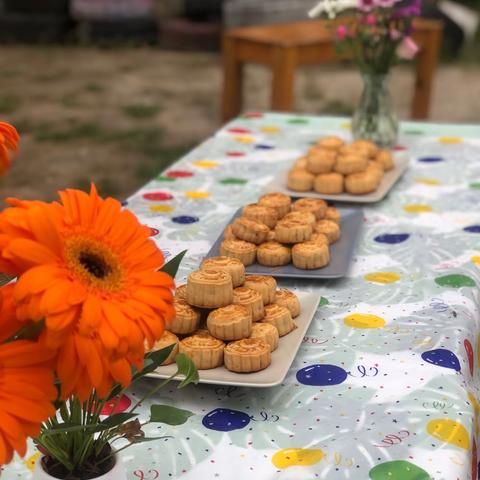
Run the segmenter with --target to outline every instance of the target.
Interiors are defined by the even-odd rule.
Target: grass
[[[137,104],[133,104],[122,107],[123,113],[127,116],[136,119],[142,119],[151,118],[157,115],[161,111],[161,107],[157,105]]]
[[[78,93],[71,93],[64,95],[61,99],[61,101],[62,105],[68,108],[76,107],[81,106],[81,104],[78,100]]]
[[[95,82],[89,82],[84,86],[85,91],[93,93],[99,93],[105,91],[105,87],[102,85]]]
[[[20,106],[22,102],[20,97],[16,95],[10,94],[4,94],[0,96],[0,113],[5,114],[10,114],[16,111]]]
[[[108,130],[96,122],[78,123],[72,122],[68,127],[63,128],[50,124],[37,125],[35,129],[35,139],[40,142],[67,143],[77,140],[87,140],[91,142],[116,144],[121,148],[142,154],[145,158],[138,166],[136,173],[137,178],[143,181],[152,178],[171,163],[179,158],[192,148],[192,145],[168,146],[163,145],[163,131],[154,127],[116,130]],[[104,191],[110,195],[116,194],[114,182],[110,182],[106,177],[99,181],[104,183]],[[89,179],[83,178],[77,179],[78,187],[88,186]]]
[[[105,137],[105,133],[101,125],[94,123],[77,123],[73,122],[69,127],[61,129],[50,124],[37,125],[36,130],[35,139],[40,142],[55,142],[60,143],[83,139],[102,141]]]
[[[153,178],[172,163],[183,156],[194,147],[190,144],[188,145],[166,146],[157,148],[155,154],[146,158],[146,160],[139,165],[136,171],[137,178],[142,181],[146,181]]]
[[[104,197],[109,196],[115,197],[115,198],[119,197],[122,192],[120,192],[119,188],[114,179],[107,177],[102,177],[95,182],[98,191],[100,195]],[[91,183],[93,179],[83,176],[75,179],[73,183],[72,188],[78,189],[84,191],[89,191]]]

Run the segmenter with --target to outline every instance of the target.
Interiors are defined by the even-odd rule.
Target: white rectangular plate
[[[288,189],[287,184],[287,179],[288,171],[280,171],[266,187],[266,192],[281,192],[294,197],[321,198],[327,200],[333,200],[339,202],[366,203],[374,203],[382,200],[404,173],[409,165],[409,158],[402,156],[397,156],[395,159],[396,167],[385,174],[377,190],[369,194],[361,195],[353,195],[344,193],[336,195],[329,195],[318,193],[314,191],[308,192],[298,192]]]
[[[230,385],[246,387],[272,387],[281,383],[284,379],[293,361],[312,320],[317,310],[321,297],[320,293],[304,292],[293,290],[300,300],[301,306],[301,314],[294,320],[298,327],[294,331],[280,339],[278,348],[272,354],[272,361],[270,366],[262,371],[246,374],[235,373],[227,370],[224,366],[209,370],[199,370],[200,383],[224,385]],[[176,364],[160,367],[153,373],[147,376],[154,378],[163,379],[168,378],[176,372]],[[182,380],[182,377],[175,377],[175,380]]]

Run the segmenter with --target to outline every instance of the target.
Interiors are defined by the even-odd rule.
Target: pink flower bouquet
[[[311,18],[325,15],[332,20],[341,15],[349,14],[356,20],[343,23],[339,22],[336,27],[336,37],[339,53],[350,53],[363,73],[378,74],[387,74],[392,66],[402,60],[412,60],[419,50],[411,36],[412,30],[412,18],[421,14],[421,0],[324,0],[309,12]]]

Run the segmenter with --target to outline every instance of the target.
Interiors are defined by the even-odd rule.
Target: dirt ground
[[[219,110],[221,83],[221,58],[215,54],[166,52],[153,49],[105,49],[64,47],[0,47],[0,118],[16,125],[22,135],[21,152],[9,174],[0,180],[0,195],[24,198],[53,199],[58,189],[69,187],[86,188],[92,179],[96,182],[102,194],[125,198],[170,163],[220,127]],[[358,98],[361,86],[357,72],[343,67],[300,70],[297,83],[297,111],[307,113],[345,115],[350,114]],[[478,123],[480,119],[480,66],[441,66],[437,75],[431,117],[435,121]],[[247,71],[245,109],[268,109],[270,77],[267,71],[259,67],[248,67]],[[396,106],[401,118],[408,118],[413,79],[411,69],[403,68],[395,72],[391,85]]]

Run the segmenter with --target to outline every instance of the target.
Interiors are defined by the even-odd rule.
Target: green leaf
[[[100,423],[101,425],[109,428],[113,428],[118,426],[133,418],[138,416],[138,414],[126,412],[122,413],[120,413],[112,415],[105,419]]]
[[[151,414],[150,418],[150,422],[158,423],[162,423],[170,425],[181,425],[185,423],[188,419],[190,417],[194,415],[194,413],[186,410],[181,409],[167,405],[152,405],[150,409]]]
[[[145,355],[145,361],[143,370],[138,375],[142,376],[153,371],[161,365],[168,357],[176,345],[172,344],[160,350],[150,352]]]
[[[45,320],[43,319],[36,322],[31,322],[22,327],[22,328],[11,337],[4,342],[7,343],[14,341],[21,340],[37,340],[44,328],[45,324]]]
[[[169,275],[174,279],[178,271],[180,264],[188,250],[184,250],[184,251],[180,253],[163,266],[160,270],[161,271],[168,274]]]
[[[199,376],[196,368],[193,362],[189,357],[182,353],[179,353],[175,358],[178,370],[177,371],[177,375],[180,374],[185,376],[185,379],[179,384],[178,388],[182,388],[186,386],[191,383],[197,384],[199,380]]]
[[[82,425],[77,425],[70,423],[60,423],[54,426],[50,426],[47,430],[42,431],[42,437],[63,433],[78,432],[88,433],[89,434],[101,432],[110,429],[111,427],[100,424]]]

